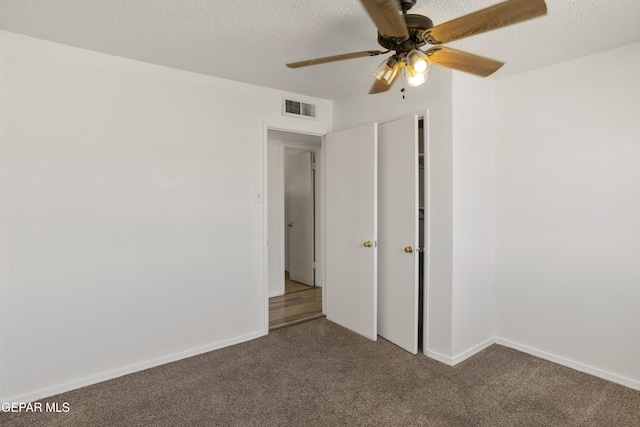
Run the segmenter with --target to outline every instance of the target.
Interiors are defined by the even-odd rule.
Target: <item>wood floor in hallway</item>
[[[322,313],[322,288],[318,287],[312,287],[290,281],[287,277],[285,290],[288,292],[283,295],[275,297],[269,299],[269,329],[272,330],[325,316]]]

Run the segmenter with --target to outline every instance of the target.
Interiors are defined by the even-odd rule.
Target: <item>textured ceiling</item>
[[[319,57],[377,48],[375,27],[358,0],[0,0],[0,29],[128,58],[327,99],[333,99],[369,88],[380,57],[364,58],[294,70],[285,67],[284,63]],[[498,78],[640,41],[640,0],[547,0],[548,16],[452,43],[448,46],[503,61],[507,64],[492,77]],[[420,0],[411,12],[429,16],[436,25],[468,13],[496,4],[497,0]]]

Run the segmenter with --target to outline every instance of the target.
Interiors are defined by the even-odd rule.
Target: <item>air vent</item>
[[[292,100],[284,99],[283,110],[283,114],[293,116],[308,118],[316,118],[316,107],[315,105]]]

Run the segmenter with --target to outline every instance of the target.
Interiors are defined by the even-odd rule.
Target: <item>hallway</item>
[[[322,288],[309,286],[290,280],[286,273],[285,282],[285,294],[280,296],[274,297],[269,299],[269,329],[273,330],[284,327],[325,316],[322,313]]]

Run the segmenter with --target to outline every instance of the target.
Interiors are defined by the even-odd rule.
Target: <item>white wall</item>
[[[491,344],[493,336],[494,258],[495,213],[494,168],[494,79],[483,79],[464,73],[454,72],[452,88],[453,106],[453,287],[452,355],[455,363]]]
[[[497,81],[496,198],[496,333],[504,343],[640,389],[640,196],[640,103],[638,99],[638,77],[640,73],[640,43]]]
[[[255,203],[256,192],[266,191],[264,175],[266,124],[323,135],[331,129],[332,102],[295,95],[296,99],[316,103],[319,120],[303,120],[281,116],[281,92],[109,56],[0,31],[0,295],[0,401],[35,399],[267,333],[264,234],[265,205]]]
[[[356,94],[337,100],[334,104],[334,128],[341,129],[372,121],[382,122],[408,114],[419,114],[429,110],[427,161],[428,185],[428,244],[427,253],[428,273],[426,322],[427,332],[427,355],[449,364],[455,364],[490,344],[493,336],[494,226],[495,219],[494,206],[493,130],[494,126],[494,81],[434,67],[426,84],[418,88],[407,88],[405,101],[401,97],[399,84],[389,92],[379,95]]]

